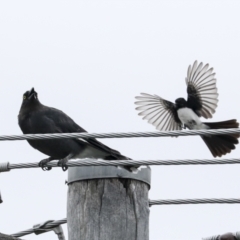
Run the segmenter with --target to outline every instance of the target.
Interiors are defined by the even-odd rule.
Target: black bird
[[[217,107],[218,100],[218,96],[216,84],[215,73],[213,73],[213,68],[209,69],[209,65],[207,63],[204,67],[202,63],[198,64],[196,60],[192,66],[189,66],[186,79],[188,97],[186,101],[184,98],[179,98],[175,100],[175,104],[156,95],[152,95],[144,93],[141,93],[142,96],[137,96],[136,99],[141,100],[134,103],[137,105],[141,105],[135,109],[142,111],[138,114],[156,127],[156,129],[164,131],[178,130],[182,130],[183,128],[187,128],[191,130],[212,129],[217,129],[238,128],[239,124],[235,119],[219,122],[201,122],[200,117],[208,118],[212,118],[212,115]],[[235,149],[235,144],[238,144],[239,134],[230,134],[224,135],[201,136],[203,140],[206,144],[214,157],[221,157],[221,156],[231,152],[231,150]]]
[[[122,155],[119,152],[110,148],[93,138],[89,138],[87,139],[59,139],[37,140],[27,140],[32,147],[49,156],[49,158],[40,161],[39,165],[44,170],[49,170],[52,168],[45,165],[50,161],[60,159],[58,163],[64,171],[68,169],[66,165],[69,159],[76,158],[99,158],[107,160],[129,160],[131,159]],[[56,133],[72,133],[77,132],[81,133],[86,131],[78,125],[67,115],[63,112],[57,109],[43,105],[39,100],[37,92],[32,88],[31,90],[24,93],[22,103],[18,117],[18,122],[21,129],[24,134],[33,134]],[[132,169],[130,166],[128,170]]]

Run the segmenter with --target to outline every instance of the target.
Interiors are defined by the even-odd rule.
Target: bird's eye
[[[23,99],[26,99],[26,96],[24,94]]]

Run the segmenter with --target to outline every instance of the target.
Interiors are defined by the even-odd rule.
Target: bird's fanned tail
[[[235,149],[235,145],[239,143],[238,142],[239,134],[229,134],[225,135],[217,135],[205,136],[201,136],[203,140],[206,144],[214,157],[221,157],[221,156],[231,152],[231,150]],[[220,122],[211,122],[203,123],[206,125],[211,129],[223,129],[234,128],[238,128],[239,124],[236,119],[231,119],[233,120],[229,120]]]

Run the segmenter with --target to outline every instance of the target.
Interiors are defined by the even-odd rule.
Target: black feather
[[[64,133],[72,133],[77,132],[82,133],[87,131],[77,124],[67,115],[63,112],[57,109],[46,106],[40,103],[38,99],[37,94],[33,88],[31,91],[27,91],[24,95],[22,105],[18,117],[18,122],[21,129],[24,134]],[[117,151],[108,147],[97,140],[93,138],[82,140],[84,139],[58,139],[36,140],[28,140],[29,144],[34,148],[47,155],[51,157],[51,159],[62,159],[66,157],[70,154],[76,157],[87,149],[89,149],[89,157],[100,158],[110,160],[129,160],[131,159],[122,155]]]

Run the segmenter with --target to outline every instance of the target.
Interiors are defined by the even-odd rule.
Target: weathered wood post
[[[149,205],[148,192],[150,187],[151,171],[150,167],[143,167],[136,173],[131,173],[124,169],[111,166],[92,166],[88,167],[71,167],[68,171],[68,189],[67,212],[68,236],[69,240],[149,240]]]

